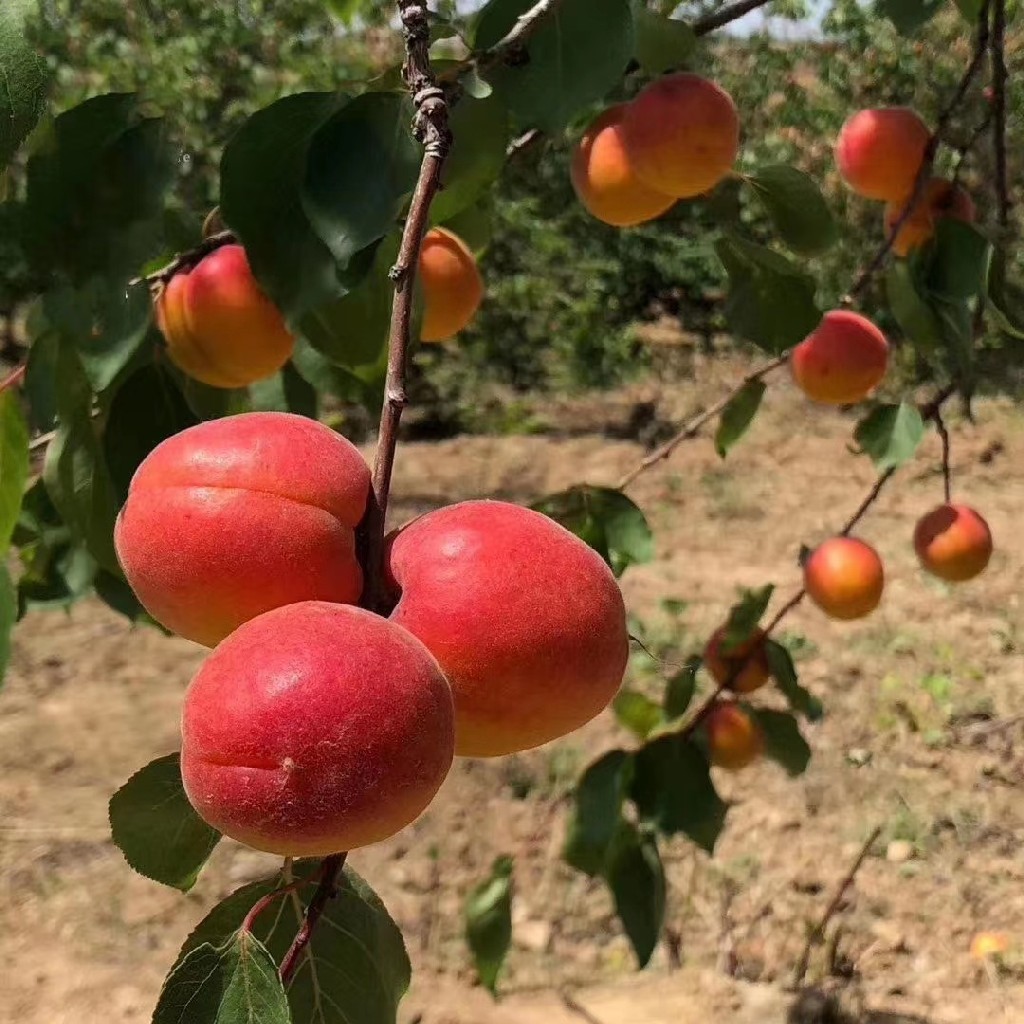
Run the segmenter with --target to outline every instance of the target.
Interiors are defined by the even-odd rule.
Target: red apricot
[[[617,105],[607,110],[591,123],[575,150],[571,166],[571,181],[579,199],[594,217],[611,225],[623,227],[636,225],[656,218],[674,204],[675,199],[649,188],[638,179],[629,161],[623,138],[622,125],[626,105]]]
[[[125,576],[147,611],[168,629],[211,647],[243,622],[273,608],[306,600],[357,602],[362,588],[362,573],[354,549],[354,529],[363,516],[369,491],[369,470],[356,447],[319,422],[285,413],[248,413],[202,423],[165,440],[153,450],[136,471],[115,527],[115,545]]]
[[[707,739],[709,756],[712,764],[730,770],[739,770],[750,765],[762,755],[764,750],[764,736],[759,726],[745,710],[734,703],[721,701],[715,704],[705,720],[704,727]]]
[[[732,97],[717,84],[692,73],[675,73],[648,84],[627,107],[623,117],[622,130],[628,157],[637,177],[650,188],[666,195],[681,198],[694,197],[710,190],[729,173],[735,161],[739,145],[739,118]]]
[[[425,342],[441,341],[452,337],[469,325],[483,300],[484,288],[475,257],[465,242],[452,232],[442,228],[434,228],[424,236],[419,264],[419,272],[423,296],[423,314],[420,339]]]
[[[252,273],[245,251],[240,245],[226,245],[217,249],[189,271],[174,275],[156,303],[157,322],[166,340],[169,357],[186,373],[202,383],[221,388],[244,387],[277,372],[291,357],[294,341],[279,311],[261,289]]]
[[[918,115],[908,108],[893,107],[862,110],[850,116],[841,128],[835,147],[836,160],[842,176],[853,191],[869,199],[898,202],[905,199],[912,191],[930,140],[930,131]]]
[[[703,657],[704,664],[719,686],[727,686],[735,692],[743,694],[751,693],[767,683],[771,674],[765,646],[767,636],[763,630],[756,628],[747,640],[728,652],[723,649],[728,627],[722,626],[713,633],[706,646]]]
[[[420,642],[394,623],[356,607],[305,601],[270,611],[246,623],[220,644],[200,668],[186,692],[182,718],[181,768],[186,794],[200,816],[216,829],[251,847],[284,856],[324,856],[387,839],[417,817],[429,803],[447,775],[453,758],[453,707],[450,689],[437,663]]]
[[[465,756],[495,756],[531,748],[571,732],[598,714],[609,703],[622,681],[628,654],[628,637],[623,600],[614,576],[600,557],[573,534],[540,513],[501,501],[468,501],[438,510],[413,521],[389,539],[388,559],[397,602],[391,619],[418,637],[436,657],[452,686],[456,709],[456,751]]]
[[[815,401],[835,405],[856,403],[866,398],[885,376],[888,360],[888,343],[882,331],[868,319],[851,311],[837,310],[826,313],[818,327],[792,350],[790,364],[794,380],[806,396]]]
[[[900,227],[893,242],[892,250],[897,256],[904,257],[913,249],[922,245],[934,235],[937,221],[945,217],[970,223],[974,221],[976,212],[974,204],[969,194],[960,186],[946,179],[935,177],[926,183],[922,195]],[[908,203],[904,201],[886,203],[883,219],[886,233],[890,234],[903,214]]]
[[[988,564],[993,550],[993,540],[988,524],[980,514],[966,505],[951,503],[939,506],[921,518],[916,526],[914,534],[914,547],[922,566],[931,574],[946,581],[959,582],[970,580],[984,571]]]
[[[804,564],[804,586],[811,599],[830,617],[842,620],[853,620],[866,616],[877,607],[881,599],[884,583],[883,564],[875,549],[860,539],[840,536],[828,539],[816,548]]]

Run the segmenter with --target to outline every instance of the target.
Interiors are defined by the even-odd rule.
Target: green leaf
[[[474,962],[479,980],[492,994],[496,994],[497,980],[511,944],[512,931],[511,910],[513,886],[512,878],[513,860],[511,856],[501,856],[494,861],[490,877],[475,887],[469,895],[464,908],[466,933],[466,939],[474,958]]]
[[[769,639],[765,645],[766,654],[771,673],[792,710],[802,715],[809,721],[818,721],[823,717],[824,709],[821,701],[800,684],[793,660],[787,648],[776,641]]]
[[[11,634],[18,617],[18,603],[16,590],[8,572],[5,560],[0,559],[0,685],[2,685],[11,655]]]
[[[612,707],[618,721],[640,739],[646,739],[649,734],[663,722],[663,714],[659,705],[643,694],[623,687],[614,699]]]
[[[289,412],[315,419],[318,417],[318,397],[315,390],[297,371],[292,363],[288,363],[279,373],[263,381],[254,383],[249,389],[252,409],[256,411],[276,411]]]
[[[720,457],[725,458],[732,447],[743,437],[755,418],[767,387],[760,379],[748,383],[732,398],[721,414],[718,428],[715,437],[715,450]]]
[[[28,478],[30,463],[28,427],[21,412],[18,396],[13,389],[0,393],[0,564],[5,561],[8,546],[20,513],[25,485]]]
[[[574,814],[570,822],[563,854],[565,860],[576,869],[592,877],[604,872],[610,847],[622,816],[622,808],[629,786],[633,767],[632,756],[623,750],[611,750],[587,768],[576,787]]]
[[[767,585],[761,588],[744,590],[740,600],[730,610],[727,620],[722,645],[722,653],[727,654],[733,653],[739,648],[752,636],[767,608],[774,591],[774,585]]]
[[[712,853],[725,822],[727,807],[715,790],[706,756],[691,738],[677,733],[667,733],[653,739],[635,753],[635,765],[630,794],[642,819],[649,822],[665,835],[684,834],[703,849]]]
[[[153,1018],[153,1024],[291,1024],[288,999],[274,959],[260,941],[249,933],[240,931],[222,946],[200,945],[176,965],[165,981]]]
[[[179,754],[175,753],[155,760],[135,774],[110,799],[109,816],[113,839],[132,868],[146,877],[186,892],[193,887],[203,866],[221,838],[220,833],[202,821],[187,799],[182,783]]]
[[[509,135],[509,122],[507,110],[500,100],[493,96],[482,101],[464,97],[453,109],[450,124],[453,137],[452,151],[445,165],[443,177],[444,187],[431,206],[431,219],[433,223],[442,223],[471,206],[497,178],[505,165],[506,151]]]
[[[25,220],[22,236],[32,261],[42,274],[63,269],[77,284],[100,276],[123,281],[132,276],[137,268],[162,250],[163,196],[173,176],[174,166],[162,119],[142,117],[134,94],[113,93],[94,97],[56,117],[48,137],[27,162]]]
[[[542,499],[530,507],[555,520],[598,552],[619,576],[631,565],[650,562],[654,554],[653,534],[643,514],[633,501],[617,490],[580,484],[568,490]]]
[[[602,98],[619,80],[633,52],[633,22],[629,0],[561,0],[541,19],[525,43],[528,57],[497,66],[487,74],[496,92],[523,123],[553,134],[566,126],[581,110]],[[486,49],[498,43],[513,27],[518,17],[532,7],[534,0],[492,0],[479,13],[475,28],[475,49]]]
[[[812,254],[819,253],[834,244],[838,237],[838,229],[826,202],[816,182],[808,175],[792,166],[777,164],[763,167],[745,179],[767,211],[780,235],[789,247],[798,252]]]
[[[987,310],[994,319],[998,329],[1018,340],[1024,340],[1024,288],[1008,280],[1007,261],[1006,253],[1000,248],[994,252],[991,262],[988,279],[988,301]]]
[[[952,301],[967,301],[983,293],[988,274],[992,248],[986,237],[975,226],[953,218],[940,218],[936,224],[936,231],[927,259],[926,285],[932,293]]]
[[[302,205],[310,222],[341,267],[346,267],[353,256],[391,231],[404,203],[415,184],[421,160],[420,150],[409,129],[413,114],[409,100],[404,95],[377,92],[361,94],[339,110],[318,129],[310,142],[307,169],[302,191]]]
[[[875,0],[875,11],[880,15],[889,19],[901,35],[911,35],[933,17],[943,5],[943,0]]]
[[[666,885],[663,867],[655,839],[626,821],[621,821],[615,836],[605,877],[614,899],[616,910],[636,955],[641,969],[647,965],[656,947],[664,921]]]
[[[150,616],[136,596],[134,592],[124,579],[104,570],[98,570],[93,580],[93,585],[96,596],[111,609],[126,618],[133,624],[144,624],[156,627],[166,635],[171,636],[171,632],[157,622]]]
[[[715,248],[728,274],[730,285],[725,308],[725,314],[730,327],[736,334],[751,341],[769,353],[779,354],[801,341],[819,324],[822,315],[815,302],[815,281],[795,264],[772,250],[734,235],[727,235],[716,241]]]
[[[699,41],[691,27],[683,22],[659,15],[647,7],[645,0],[635,0],[632,6],[634,29],[634,57],[648,74],[655,75],[685,66],[693,55]]]
[[[854,438],[861,450],[871,458],[877,468],[882,471],[902,465],[913,457],[924,435],[925,427],[920,413],[915,404],[904,401],[898,404],[884,404],[876,407],[860,420],[855,429]]]
[[[886,290],[889,306],[904,335],[924,354],[932,355],[942,346],[942,326],[936,314],[920,291],[915,280],[913,265],[908,261],[891,261],[886,274]]]
[[[316,350],[305,339],[299,338],[293,353],[292,363],[300,376],[322,394],[331,396],[343,401],[362,405],[373,416],[378,416],[383,397],[385,371],[384,352],[380,362],[371,367],[346,368],[338,365]]]
[[[801,733],[796,718],[790,713],[757,708],[744,703],[743,707],[752,716],[763,732],[765,744],[765,755],[782,766],[790,776],[798,776],[806,770],[811,756],[811,750]]]
[[[354,19],[367,4],[367,0],[324,0],[326,6],[330,13],[347,25],[351,24]]]
[[[250,116],[226,146],[221,162],[221,214],[243,243],[256,278],[292,324],[302,314],[339,296],[343,291],[333,254],[314,229],[302,205],[302,191],[307,169],[307,152],[313,135],[346,101],[344,94],[308,92],[285,97]]]
[[[329,902],[308,947],[310,952],[300,965],[287,993],[295,1024],[396,1024],[399,1003],[408,988],[411,970],[401,933],[378,897],[355,871],[345,866],[336,894]],[[294,865],[294,875],[287,874],[243,887],[226,898],[205,917],[185,942],[178,961],[203,944],[220,945],[230,938],[256,902],[274,890],[297,879],[301,882],[296,893],[288,893],[257,918],[252,930],[279,963],[292,943],[320,874],[320,860],[301,860]]]
[[[696,692],[696,679],[701,660],[699,656],[690,658],[682,669],[671,677],[667,683],[663,702],[664,716],[669,721],[682,717],[689,708]]]
[[[463,210],[445,222],[445,226],[461,238],[479,259],[488,248],[493,238],[494,222],[494,210],[493,199],[488,195],[472,206]]]
[[[4,170],[13,155],[35,125],[43,112],[48,75],[45,62],[37,53],[26,37],[26,25],[31,15],[39,12],[38,0],[5,0],[0,9],[0,80],[3,84],[0,94],[0,173]]]
[[[972,27],[977,25],[978,18],[983,6],[983,0],[956,0],[957,6],[964,18]]]

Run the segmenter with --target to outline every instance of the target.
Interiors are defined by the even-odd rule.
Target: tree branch
[[[477,55],[476,62],[477,67],[488,67],[501,62],[509,55],[522,47],[528,37],[540,21],[556,7],[559,0],[541,0],[517,18],[515,23],[508,33],[492,46]]]
[[[707,409],[696,415],[684,424],[675,435],[641,461],[621,478],[615,486],[616,490],[623,490],[645,471],[655,464],[668,458],[681,443],[696,436],[706,423],[724,410],[728,405],[747,385],[763,378],[784,365],[788,358],[788,353],[779,356],[748,374],[728,393]]]
[[[0,380],[0,394],[11,388],[15,387],[21,383],[24,378],[26,371],[26,364],[21,364],[13,370],[4,378]]]
[[[772,0],[738,0],[738,2],[726,5],[714,13],[697,20],[692,26],[696,37],[704,36],[768,4]]]
[[[887,258],[901,230],[914,211],[922,197],[931,174],[937,150],[957,109],[963,101],[974,79],[983,65],[989,42],[989,0],[984,0],[979,16],[973,55],[954,93],[940,114],[928,142],[910,195],[899,215],[890,228],[883,243],[858,275],[850,289],[840,302],[844,306],[851,306],[863,292]]]
[[[991,42],[993,137],[995,161],[995,186],[997,201],[997,217],[1000,228],[1005,230],[1010,224],[1010,199],[1007,169],[1006,126],[1006,93],[1007,71],[1005,61],[1005,33],[1006,17],[1005,0],[993,0],[994,8]]]
[[[208,255],[222,246],[236,242],[235,235],[229,229],[209,235],[191,249],[179,254],[165,266],[147,275],[134,278],[129,283],[129,288],[145,282],[151,287],[164,286],[177,274],[185,270],[190,270]]]

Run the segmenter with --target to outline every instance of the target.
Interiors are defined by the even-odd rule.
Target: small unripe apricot
[[[181,769],[186,795],[201,817],[224,834],[257,849],[284,856],[325,856],[385,840],[416,818],[430,802],[449,771],[453,757],[453,707],[450,689],[437,663],[421,643],[394,623],[356,607],[305,601],[270,611],[248,622],[221,643],[201,667],[186,692],[182,717]]]
[[[115,547],[126,578],[147,611],[170,631],[212,647],[240,624],[272,608],[307,600],[356,602],[364,582],[355,550],[354,531],[365,511],[371,475],[360,453],[349,441],[314,420],[285,412],[247,413],[201,423],[163,441],[138,467],[115,525]]]
[[[746,641],[733,650],[726,652],[723,647],[727,629],[724,625],[713,633],[706,646],[703,657],[705,666],[720,686],[725,686],[737,693],[748,694],[760,688],[768,682],[771,675],[765,645],[767,638],[763,630],[757,628]]]
[[[578,144],[571,165],[571,181],[579,199],[594,217],[613,226],[625,227],[639,224],[656,218],[674,204],[675,199],[651,189],[638,179],[629,161],[621,128],[626,105],[618,105],[607,110],[592,122]]]
[[[391,619],[419,638],[437,659],[452,686],[456,709],[456,750],[461,756],[497,756],[532,748],[569,733],[592,719],[610,702],[620,686],[628,658],[629,642],[623,598],[612,572],[596,552],[556,522],[539,512],[499,501],[468,501],[436,510],[408,524],[389,540],[388,563],[397,603]]]
[[[936,577],[951,582],[963,582],[978,576],[988,565],[993,549],[993,539],[987,523],[975,510],[965,505],[951,503],[939,506],[920,519],[914,531],[914,547],[923,568]]]
[[[818,327],[792,350],[790,364],[794,380],[807,397],[818,402],[834,405],[852,404],[864,400],[884,378],[888,361],[888,343],[882,331],[868,319],[851,311],[837,310],[826,313]]]
[[[943,218],[951,218],[970,223],[974,221],[976,213],[974,204],[969,194],[960,186],[948,180],[936,177],[926,184],[922,195],[900,227],[893,242],[892,250],[897,256],[904,257],[913,249],[921,246],[934,235],[937,221]],[[885,233],[890,234],[902,215],[907,205],[904,201],[887,203],[884,213]]]
[[[862,110],[850,116],[841,128],[835,148],[836,159],[841,175],[853,191],[869,199],[898,202],[905,199],[912,191],[930,139],[930,130],[915,112],[907,108],[894,107]]]
[[[759,726],[744,709],[731,702],[717,702],[706,718],[704,726],[707,738],[709,756],[712,764],[730,770],[739,770],[750,765],[762,755],[764,748],[764,736]]]
[[[973,959],[984,960],[1007,953],[1012,945],[1009,938],[1005,933],[985,931],[977,933],[972,939],[970,947],[970,955]]]
[[[710,190],[729,173],[735,161],[739,145],[739,118],[731,95],[716,84],[693,73],[677,73],[660,78],[649,85],[627,106],[622,123],[623,136],[630,162],[638,178],[649,187],[665,195],[681,198],[694,197]]]
[[[475,257],[467,245],[455,234],[443,228],[434,228],[424,235],[419,264],[419,271],[423,295],[423,315],[420,339],[426,343],[445,340],[462,331],[473,319],[483,299],[484,288]]]
[[[811,599],[830,617],[842,620],[854,620],[870,614],[880,603],[884,585],[884,572],[881,560],[874,548],[861,540],[850,537],[834,537],[821,543],[807,559],[804,565],[804,586]]]
[[[170,359],[193,379],[215,387],[239,388],[273,375],[291,358],[294,341],[279,311],[261,289],[252,273],[245,251],[241,245],[224,245],[204,258],[190,271],[175,275],[159,297],[156,307],[157,322],[166,340]]]

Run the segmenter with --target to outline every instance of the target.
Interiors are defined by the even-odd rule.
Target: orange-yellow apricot
[[[607,110],[593,121],[584,134],[575,150],[570,170],[572,184],[579,199],[594,217],[610,225],[621,227],[633,226],[656,218],[674,204],[675,199],[649,188],[639,180],[630,164],[623,139],[622,127],[625,105],[617,105]]]
[[[807,397],[818,402],[835,405],[851,404],[864,400],[883,379],[887,368],[889,347],[886,337],[878,327],[862,315],[846,310],[837,310],[826,313],[819,325],[811,334],[794,348],[789,359],[794,380]]]
[[[849,117],[842,127],[835,146],[835,155],[841,175],[853,191],[868,199],[899,202],[911,194],[930,139],[929,129],[917,114],[908,108],[893,107],[861,110]]]
[[[725,686],[737,693],[748,694],[760,688],[768,682],[771,675],[765,645],[767,638],[763,630],[757,628],[746,641],[733,650],[725,653],[723,646],[727,629],[724,625],[713,633],[706,646],[703,657],[705,666],[720,686]]]
[[[830,617],[841,620],[852,620],[864,617],[876,609],[881,599],[884,585],[884,573],[882,561],[873,547],[856,538],[839,536],[828,539],[816,548],[804,563],[804,586],[811,599]]]
[[[934,235],[937,221],[943,218],[951,218],[970,223],[974,221],[976,214],[975,206],[969,194],[960,186],[946,179],[935,177],[927,182],[920,198],[901,225],[893,241],[892,250],[897,256],[906,257],[911,250],[924,244]],[[891,234],[907,206],[906,201],[886,203],[883,217],[886,234]]]
[[[461,238],[444,228],[433,228],[424,236],[419,264],[419,271],[423,296],[423,316],[421,330],[421,341],[434,342],[448,339],[460,332],[472,321],[483,299],[484,285],[473,253]]]
[[[496,756],[532,748],[571,732],[597,715],[614,698],[625,672],[629,643],[623,598],[612,572],[596,552],[552,519],[529,509],[499,501],[468,501],[436,510],[410,523],[389,539],[388,564],[397,603],[391,619],[417,636],[436,657],[452,686],[456,710],[456,751],[463,756]]]
[[[705,720],[704,727],[707,739],[709,757],[712,764],[730,770],[739,770],[750,765],[762,755],[764,750],[764,736],[759,726],[745,710],[734,703],[721,701],[715,704]]]
[[[251,847],[283,856],[323,856],[361,847],[390,837],[418,816],[430,802],[449,771],[453,757],[453,707],[450,689],[437,663],[421,643],[394,623],[356,607],[319,602],[304,602],[272,610],[244,624],[221,643],[200,668],[185,694],[182,721],[181,771],[186,794],[200,816],[219,831]]]
[[[666,195],[681,198],[694,197],[710,190],[729,173],[735,161],[739,145],[739,118],[732,96],[716,84],[693,73],[675,73],[652,82],[629,103],[624,114],[622,128],[629,160],[638,178],[650,188]]]
[[[970,955],[973,959],[984,960],[1003,955],[1009,951],[1011,947],[1010,939],[1005,933],[986,931],[975,934],[972,939],[970,947]]]
[[[358,450],[349,441],[314,420],[287,413],[255,412],[209,421],[182,431],[158,445],[137,469],[115,526],[115,547],[127,580],[148,612],[167,629],[211,647],[243,622],[273,608],[306,600],[357,602],[364,581],[355,550],[354,531],[364,514],[370,485],[369,469]]]
[[[966,505],[951,503],[939,506],[921,518],[916,525],[914,536],[914,548],[923,568],[932,575],[950,582],[962,582],[980,575],[988,565],[993,549],[993,540],[988,524],[980,514]]]
[[[252,273],[245,251],[240,245],[224,245],[205,257],[192,270],[174,275],[158,299],[156,306],[157,322],[167,342],[168,355],[186,374],[203,383],[219,388],[239,388],[273,375],[290,359],[295,342],[277,308],[263,292]]]

